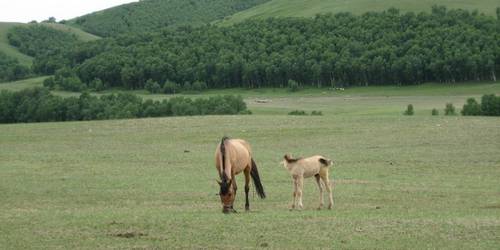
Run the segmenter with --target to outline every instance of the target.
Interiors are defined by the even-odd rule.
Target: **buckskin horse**
[[[248,199],[250,176],[253,180],[254,184],[257,193],[260,198],[265,198],[265,193],[260,178],[256,163],[253,159],[250,145],[245,141],[241,139],[231,139],[227,137],[223,137],[216,149],[215,156],[216,167],[221,180],[219,182],[220,190],[219,194],[223,208],[223,213],[236,212],[233,206],[237,190],[237,186],[235,176],[242,172],[245,174],[245,210],[249,211],[249,197]]]

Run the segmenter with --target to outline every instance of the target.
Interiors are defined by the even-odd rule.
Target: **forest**
[[[14,81],[16,80],[25,78],[31,75],[31,70],[27,67],[20,64],[18,60],[7,55],[1,51],[0,52],[0,82],[9,81]]]
[[[76,25],[88,32],[104,37],[119,35],[125,33],[131,32],[154,31],[166,27],[172,27],[186,25],[200,25],[217,20],[270,0],[173,0],[147,0],[116,7],[100,12],[94,13],[77,18],[68,22]]]
[[[371,12],[358,16],[346,13],[318,15],[314,18],[272,18],[264,20],[251,20],[227,27],[208,25],[197,27],[186,26],[164,29],[160,32],[131,33],[87,43],[77,43],[54,50],[39,48],[41,56],[35,58],[35,72],[40,73],[61,70],[59,82],[64,81],[65,76],[74,79],[73,89],[93,88],[96,82],[103,88],[118,87],[129,89],[144,89],[149,81],[155,83],[165,90],[167,83],[181,89],[192,86],[196,82],[201,82],[209,88],[241,87],[245,88],[286,87],[289,82],[296,82],[301,86],[336,87],[380,85],[408,85],[429,82],[495,81],[500,71],[500,36],[499,13],[497,18],[463,10],[448,10],[444,7],[434,6],[431,13],[402,13],[393,8],[383,12]],[[11,44],[21,47],[32,47],[33,39],[28,38]],[[19,32],[13,30],[11,37],[16,37]]]

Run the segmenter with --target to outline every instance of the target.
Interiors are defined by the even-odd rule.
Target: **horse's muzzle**
[[[225,214],[233,213],[237,213],[236,209],[235,211],[233,207],[234,206],[223,206],[223,208],[222,212]]]

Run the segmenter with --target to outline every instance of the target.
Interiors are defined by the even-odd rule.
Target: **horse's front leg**
[[[245,210],[248,211],[249,211],[249,192],[250,172],[250,167],[247,167],[244,172],[245,178],[245,200]]]
[[[234,194],[234,198],[233,203],[234,205],[234,200],[236,200],[237,188],[238,190],[236,180],[234,175],[232,175],[232,185]],[[233,213],[237,213],[238,212],[234,209],[233,205],[231,205],[231,209]]]

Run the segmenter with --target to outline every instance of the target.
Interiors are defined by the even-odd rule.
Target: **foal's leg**
[[[298,195],[298,175],[294,175],[293,178],[293,184],[294,188],[292,204],[291,209],[295,209],[296,205],[296,203]]]
[[[331,188],[331,186],[328,175],[328,171],[325,171],[321,176],[321,178],[323,182],[325,185],[329,198],[329,204],[328,209],[331,209],[333,206],[333,196]]]
[[[320,179],[320,175],[318,174],[315,175],[316,182],[318,186],[320,195],[320,203],[318,209],[319,210],[323,207],[324,203],[323,196],[323,189],[321,185]]]
[[[303,208],[302,198],[303,190],[303,182],[304,178],[302,174],[298,179],[298,196],[298,208],[301,209]]]
[[[244,170],[245,180],[245,199],[246,197],[245,206],[245,210],[248,211],[249,211],[249,197],[248,199],[249,191],[250,173],[250,167],[248,167]]]

